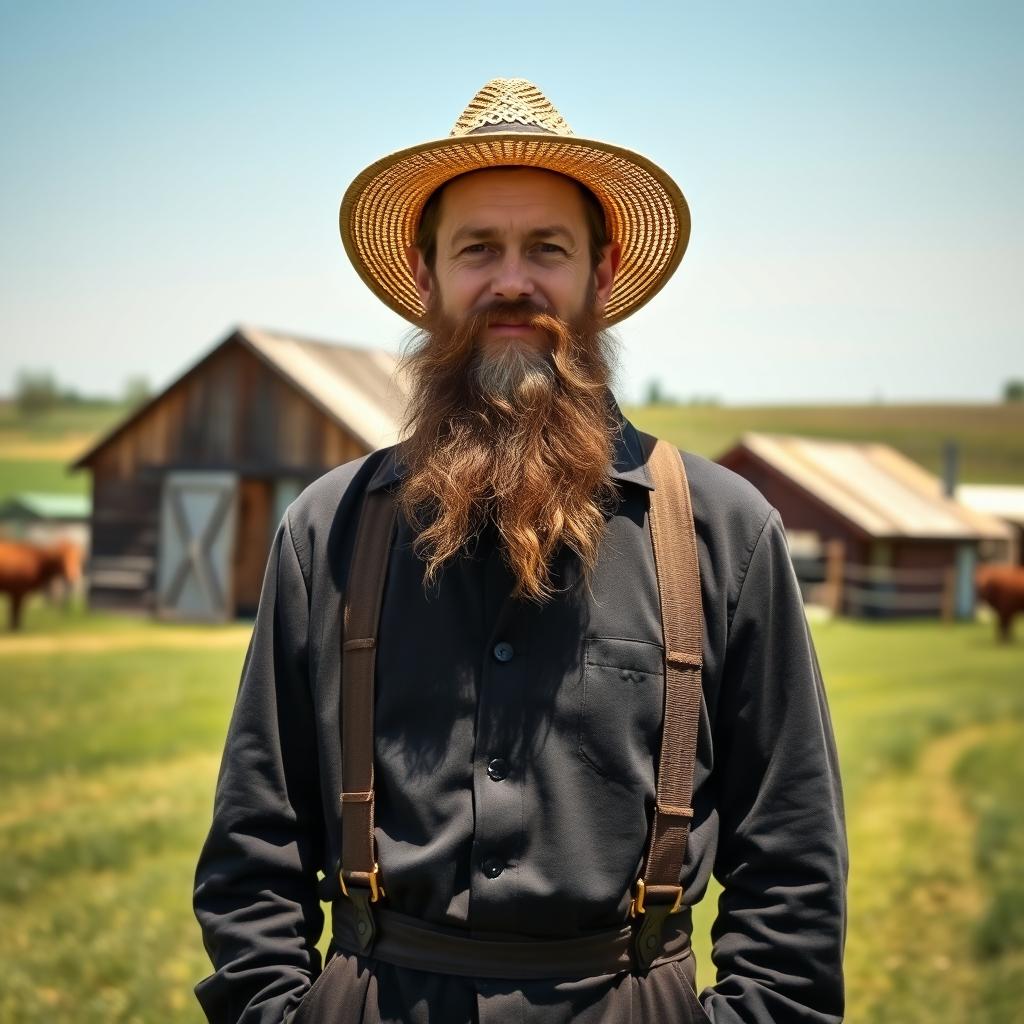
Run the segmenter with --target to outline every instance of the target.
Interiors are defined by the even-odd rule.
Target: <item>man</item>
[[[212,1022],[688,1022],[771,1024],[840,1021],[847,861],[837,761],[825,695],[778,516],[752,487],[722,468],[687,453],[675,467],[688,479],[700,582],[686,614],[701,622],[692,817],[672,904],[645,897],[641,882],[656,793],[662,808],[658,763],[682,758],[681,750],[658,747],[668,726],[666,617],[671,599],[647,527],[657,498],[647,443],[622,416],[609,390],[610,341],[605,329],[653,296],[679,264],[690,231],[686,203],[673,181],[650,161],[617,147],[577,138],[534,85],[497,79],[477,94],[448,138],[384,158],[357,178],[342,203],[342,235],[358,271],[378,295],[421,328],[406,363],[411,390],[405,442],[326,473],[289,507],[275,537],[218,781],[213,823],[196,871],[195,908],[215,970],[196,990]],[[717,983],[696,997],[689,917],[714,872],[724,888],[713,936]],[[332,957],[320,972],[321,892],[332,901]],[[369,583],[370,547],[384,552],[375,592]],[[397,525],[371,541],[385,508],[397,510]],[[655,932],[649,954],[627,940],[639,928]],[[366,839],[366,870],[342,860]],[[370,825],[367,837],[348,824],[357,813]],[[684,511],[674,533],[692,529]]]

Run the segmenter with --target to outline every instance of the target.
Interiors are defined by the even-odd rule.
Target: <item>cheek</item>
[[[442,309],[449,314],[458,314],[469,310],[478,302],[487,285],[486,276],[477,271],[467,268],[450,268],[441,272],[438,278],[438,286]]]
[[[591,276],[574,268],[565,268],[547,276],[543,284],[548,300],[562,316],[576,315],[582,310],[587,299]]]

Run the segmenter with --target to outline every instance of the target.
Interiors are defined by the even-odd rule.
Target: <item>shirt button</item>
[[[489,763],[487,767],[487,775],[494,781],[502,781],[508,776],[508,765],[505,759],[501,758],[494,758]]]
[[[503,871],[505,866],[499,859],[491,857],[483,861],[482,865],[482,869],[486,877],[493,879],[498,877]]]
[[[514,650],[511,644],[503,641],[495,645],[493,653],[495,658],[500,662],[508,662],[512,660],[514,654]]]

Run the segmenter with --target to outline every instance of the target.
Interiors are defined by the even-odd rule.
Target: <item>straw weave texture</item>
[[[486,126],[513,124],[533,125],[559,135],[572,135],[571,128],[555,107],[532,82],[521,79],[495,79],[485,85],[471,101],[452,129],[451,136],[465,135]]]
[[[609,325],[624,318],[653,296],[665,283],[682,258],[690,233],[689,209],[676,183],[651,161],[622,147],[572,136],[569,126],[536,86],[522,80],[499,79],[487,84],[463,112],[448,138],[412,147],[377,161],[356,178],[345,194],[340,211],[341,234],[347,251],[358,272],[377,295],[403,317],[417,324],[424,312],[406,259],[424,203],[437,188],[463,173],[498,166],[536,167],[565,174],[585,184],[603,205],[611,237],[621,244],[621,264],[604,314]]]

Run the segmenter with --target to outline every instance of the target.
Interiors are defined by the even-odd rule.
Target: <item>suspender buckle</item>
[[[633,935],[633,958],[638,970],[646,972],[663,950],[662,934],[667,918],[678,911],[682,904],[683,889],[678,885],[672,886],[654,885],[649,888],[641,877],[636,884],[635,894],[630,904],[630,915],[637,920]],[[648,905],[648,897],[654,897]]]
[[[372,905],[386,895],[379,879],[379,865],[375,862],[371,872],[355,872],[355,878],[350,877],[349,882],[368,880],[368,888],[362,884],[352,884],[351,889],[346,885],[343,868],[338,870],[338,877],[342,893],[347,897],[354,911],[354,924],[358,949],[364,955],[369,955],[377,934],[376,921]]]
[[[370,890],[369,903],[377,903],[381,897],[386,897],[386,893],[379,879],[379,864],[375,862],[372,870],[367,877]],[[346,897],[352,899],[353,897],[346,885],[344,875],[344,869],[340,869],[338,875],[340,886],[343,893]]]
[[[645,913],[646,886],[643,878],[638,878],[635,886],[634,895],[631,900],[629,910],[629,917],[635,918]],[[679,910],[682,904],[683,892],[682,886],[674,886],[675,894],[673,902],[667,914],[674,914]]]

